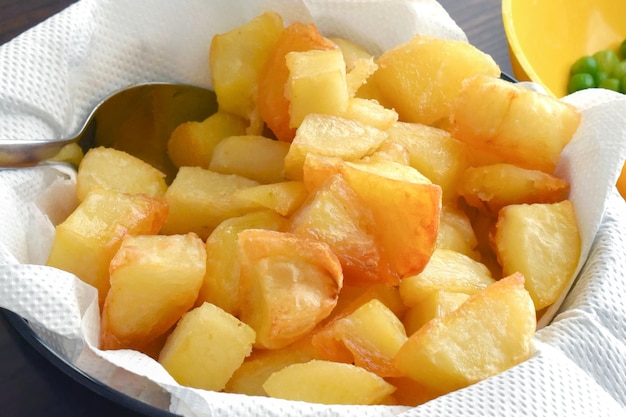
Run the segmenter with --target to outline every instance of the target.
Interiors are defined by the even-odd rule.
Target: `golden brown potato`
[[[270,210],[260,210],[237,217],[232,217],[221,222],[213,231],[206,240],[206,273],[196,301],[196,306],[209,301],[230,314],[239,315],[239,259],[237,255],[237,243],[238,233],[243,230],[252,229],[282,230],[285,226],[286,220],[281,216]]]
[[[181,167],[165,195],[169,210],[167,219],[161,230],[162,234],[177,234],[191,232],[198,234],[202,239],[206,239],[216,226],[226,219],[248,213],[257,209],[256,204],[233,198],[233,194],[239,190],[259,185],[256,181],[240,176],[232,174],[222,174],[198,167]]]
[[[347,160],[357,160],[374,152],[387,137],[385,132],[358,121],[337,116],[310,114],[305,119],[297,131],[284,162],[286,175],[289,179],[296,180],[302,179],[302,169],[306,156],[311,154],[341,158]]]
[[[480,73],[496,77],[500,75],[500,69],[492,58],[468,43],[427,36],[417,35],[409,41],[383,53],[377,60],[379,68],[372,76],[386,105],[396,109],[402,121],[421,123],[429,125],[449,115],[453,104],[464,79]]]
[[[343,283],[342,270],[338,259],[326,244],[312,239],[302,238],[291,233],[250,229],[239,232],[238,239],[238,253],[240,264],[240,318],[254,329],[256,333],[255,347],[259,348],[274,349],[281,348],[305,336],[322,320],[328,316],[337,303],[338,295]]]
[[[428,387],[445,392],[449,392],[470,385],[488,377],[498,374],[527,359],[530,354],[531,339],[536,329],[536,317],[532,299],[524,287],[524,277],[520,274],[515,274],[494,283],[472,296],[455,310],[441,317],[433,319],[412,335],[400,349],[394,360],[395,366],[407,376]]]
[[[320,241],[326,243],[340,260],[345,282],[352,283],[370,284],[385,279],[386,269],[382,260],[380,251],[374,236],[374,220],[369,210],[360,202],[356,193],[352,190],[341,176],[335,175],[328,178],[291,218],[289,224],[289,231],[297,235]]]
[[[220,110],[234,114],[246,119],[254,118],[253,114],[256,110],[256,104],[259,74],[267,61],[274,47],[284,30],[282,17],[274,12],[265,12],[246,23],[228,32],[215,35],[210,46],[209,61],[213,86],[217,96]]]
[[[316,347],[326,354],[325,360],[343,361],[344,355],[333,357],[333,352],[345,350],[341,347],[332,346],[339,343],[352,355],[348,362],[361,367],[382,377],[401,376],[401,373],[393,365],[393,358],[407,338],[404,326],[395,314],[378,299],[373,298],[349,314],[337,319],[324,328],[321,332],[316,334],[317,340]],[[331,346],[322,346],[330,342]]]
[[[171,134],[167,145],[168,151],[168,155],[174,165],[179,168],[183,166],[195,166],[204,168],[208,168],[211,161],[214,149],[221,140],[227,137],[237,135],[243,135],[246,131],[246,121],[238,116],[228,113],[222,111],[218,111],[201,122],[193,121],[186,122],[177,126]]]
[[[505,206],[512,204],[552,203],[566,199],[569,193],[569,185],[567,181],[550,174],[536,170],[529,170],[509,164],[500,163],[486,166],[468,168],[464,173],[459,185],[459,193],[469,205],[497,215],[498,211]]]
[[[462,177],[465,170],[469,165],[468,151],[466,145],[451,136],[447,131],[426,125],[414,123],[397,122],[386,131],[390,141],[397,143],[406,148],[409,154],[409,164],[418,170],[433,182],[441,187],[444,201],[453,201],[458,195],[457,186]]]
[[[400,278],[420,272],[428,262],[435,248],[437,238],[441,205],[441,187],[432,184],[415,169],[405,165],[389,162],[361,164],[344,162],[341,174],[363,203],[371,210],[376,227],[375,232],[377,241],[383,255],[384,262],[388,264],[391,275],[396,277],[390,281],[397,283]]]
[[[102,312],[100,349],[140,349],[170,329],[193,305],[196,299],[205,274],[206,264],[206,254],[203,242],[196,234],[164,236],[160,235],[126,236],[122,241],[120,248],[111,261],[109,270],[111,287],[107,294]]]
[[[469,294],[473,294],[491,285],[494,281],[488,268],[480,262],[460,253],[444,249],[435,249],[426,267],[418,274],[403,278],[399,287],[401,298],[407,306],[412,307],[421,303],[423,298],[433,291],[442,290]]]
[[[120,245],[122,238],[129,234],[157,234],[167,218],[168,206],[162,198],[152,198],[142,194],[127,194],[105,189],[95,189],[89,193],[80,205],[71,213],[69,217],[56,227],[52,248],[46,264],[74,274],[83,281],[98,289],[100,307],[103,303],[110,287],[109,276],[109,265]]]
[[[451,132],[454,137],[480,150],[484,150],[497,155],[505,162],[529,169],[534,169],[552,173],[558,162],[562,151],[572,138],[579,125],[581,117],[580,112],[574,107],[556,99],[518,86],[498,78],[485,76],[474,76],[465,81],[452,107],[451,116]]]

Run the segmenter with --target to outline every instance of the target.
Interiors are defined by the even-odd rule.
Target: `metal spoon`
[[[167,141],[174,128],[182,122],[202,120],[217,111],[217,101],[214,92],[203,88],[189,85],[165,83],[152,83],[134,86],[117,92],[107,97],[95,107],[78,133],[73,138],[46,140],[24,140],[0,139],[0,167],[32,166],[54,156],[66,145],[77,142],[85,152],[91,148],[99,146],[111,147],[128,152],[148,162],[170,176],[174,168],[167,155]]]

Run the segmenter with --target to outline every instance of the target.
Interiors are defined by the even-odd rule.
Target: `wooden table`
[[[14,329],[0,313],[0,415],[10,417],[53,416],[76,417],[80,416],[101,417],[137,417],[145,414],[128,409],[100,396],[65,374],[29,345]],[[471,43],[492,56],[504,72],[511,74],[511,68],[506,41],[502,25],[500,0],[439,0],[453,18],[466,33]],[[0,0],[0,44],[7,42],[24,31],[75,2],[71,0]]]

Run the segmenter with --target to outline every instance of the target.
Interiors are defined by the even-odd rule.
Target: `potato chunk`
[[[328,316],[337,303],[338,295],[343,283],[343,277],[339,260],[325,243],[299,237],[293,234],[264,230],[250,230],[240,231],[238,238],[238,251],[240,262],[241,319],[255,329],[257,336],[255,347],[274,349],[283,347],[298,340],[312,330],[316,324]]]
[[[257,100],[259,113],[262,119],[278,139],[287,142],[291,142],[295,135],[295,128],[290,127],[289,102],[286,93],[287,82],[289,75],[286,59],[286,55],[291,52],[301,52],[313,50],[330,50],[338,48],[336,44],[321,35],[315,25],[295,22],[285,28],[272,50],[266,63],[261,70],[259,75]]]
[[[206,274],[198,296],[197,305],[205,301],[214,304],[229,313],[235,315],[239,314],[239,277],[240,271],[237,253],[237,243],[238,233],[244,230],[253,229],[282,230],[285,226],[286,220],[281,216],[270,210],[264,210],[249,213],[239,217],[229,218],[218,225],[206,240],[206,251],[207,255]]]
[[[382,377],[400,376],[402,374],[393,366],[393,358],[407,338],[403,324],[393,312],[380,301],[374,298],[364,304],[351,313],[334,321],[321,331],[326,334],[318,333],[313,337],[317,339],[316,347],[321,348],[322,351],[331,352],[339,348],[332,346],[324,347],[324,343],[336,344],[341,342],[350,353],[352,357],[349,362],[361,367]],[[339,358],[328,357],[329,360],[335,360]]]
[[[226,392],[240,393],[248,395],[253,395],[268,396],[263,387],[263,385],[270,375],[279,370],[296,363],[303,363],[318,358],[317,351],[312,346],[308,337],[280,349],[268,350],[254,350],[252,353],[236,371],[228,382],[225,388]]]
[[[402,321],[408,335],[412,335],[424,325],[434,318],[443,316],[457,308],[471,296],[469,294],[439,289],[428,292],[425,296],[420,299],[420,302],[411,307],[403,316]]]
[[[379,93],[383,95],[385,104],[396,109],[402,121],[422,123],[429,125],[449,115],[452,105],[464,79],[477,74],[483,74],[496,77],[500,75],[500,69],[491,57],[466,42],[417,35],[409,41],[383,53],[377,60],[379,68],[372,76],[378,88]]]
[[[159,361],[163,366],[180,384],[196,388],[219,391],[223,389],[232,375],[250,353],[255,339],[255,333],[253,329],[230,314],[209,303],[204,303],[183,316],[166,342],[159,356]]]
[[[347,108],[349,96],[346,81],[346,66],[340,49],[329,49],[327,50],[314,50],[299,52],[291,52],[286,55],[285,59],[289,72],[285,92],[286,96],[289,101],[289,127],[298,128],[306,115],[313,113],[322,114],[339,115]]]
[[[550,174],[536,170],[529,170],[509,164],[501,163],[487,166],[467,168],[459,185],[459,193],[469,205],[496,215],[500,209],[507,205],[514,204],[550,203],[562,201],[567,198],[569,191],[569,185],[567,181]]]
[[[313,360],[308,362],[290,365],[271,375],[263,385],[263,387],[270,397],[292,400],[326,404],[341,404],[364,405],[379,404],[396,389],[380,377],[359,367],[353,365],[320,360]]]
[[[109,278],[109,264],[120,246],[122,238],[128,234],[153,234],[158,233],[167,218],[168,208],[163,198],[152,198],[142,194],[127,194],[105,189],[95,189],[89,193],[83,201],[66,220],[57,226],[50,254],[46,264],[74,274],[83,281],[95,287],[98,292],[101,307],[110,287]]]
[[[256,109],[258,82],[259,74],[269,58],[284,29],[282,17],[274,12],[265,12],[246,23],[228,32],[215,35],[212,40],[209,55],[209,60],[213,85],[217,96],[220,110],[234,114],[249,120]]]
[[[455,310],[441,317],[432,320],[411,336],[400,349],[394,360],[395,366],[411,378],[428,387],[445,392],[451,392],[502,372],[527,359],[530,354],[531,339],[536,329],[536,317],[532,299],[524,287],[524,277],[520,274],[515,274],[498,281],[472,296]]]
[[[169,207],[169,213],[166,221],[161,231],[164,234],[177,234],[191,231],[199,235],[202,239],[206,239],[217,225],[228,218],[239,216],[255,210],[257,206],[251,203],[233,198],[233,194],[239,190],[258,185],[256,181],[240,176],[232,174],[222,174],[197,167],[181,167],[172,183],[165,194],[165,198]]]
[[[493,279],[489,270],[485,265],[463,254],[445,249],[436,249],[423,271],[418,274],[404,278],[400,283],[400,294],[404,303],[409,306],[418,305],[425,296],[434,291],[441,290],[471,294],[475,293],[494,283]]]
[[[512,83],[494,77],[474,76],[465,81],[452,108],[450,131],[454,137],[480,150],[495,154],[501,158],[500,162],[510,163],[524,168],[540,170],[551,174],[558,162],[562,151],[572,138],[580,123],[581,114],[575,107],[551,97],[519,87]]]
[[[503,208],[500,212],[496,227],[495,243],[498,257],[505,274],[520,272],[526,277],[526,286],[535,304],[536,309],[539,310],[555,302],[568,284],[578,264],[581,248],[581,241],[573,205],[568,199],[562,202],[549,204],[514,205]]]
[[[294,181],[302,179],[302,170],[307,154],[312,154],[340,158],[344,160],[355,161],[375,151],[387,137],[385,132],[358,121],[336,116],[326,115],[310,114],[304,120],[297,132],[284,161],[286,176]]]
[[[168,155],[173,163],[176,167],[189,166],[195,166],[204,168],[208,168],[212,158],[214,150],[218,143],[223,139],[230,136],[239,135],[243,135],[246,131],[247,124],[245,120],[232,114],[222,111],[218,111],[201,122],[195,121],[184,122],[177,126],[171,134],[167,144],[168,150]]]
[[[466,145],[453,137],[445,130],[421,124],[413,123],[397,122],[387,130],[389,140],[405,147],[409,154],[409,164],[427,177],[435,184],[441,186],[444,200],[451,201],[458,196],[457,186],[465,170],[469,165]]]
[[[360,164],[347,162],[343,164],[342,175],[348,184],[356,193],[363,204],[371,210],[376,226],[375,234],[384,259],[396,279],[420,272],[428,261],[436,245],[441,205],[441,188],[431,183],[414,168],[392,162],[364,163]]]
[[[89,191],[95,188],[105,188],[127,193],[139,193],[146,194],[152,197],[163,197],[167,188],[164,174],[146,162],[125,152],[111,148],[99,147],[88,150],[79,166],[76,181],[76,193],[79,202],[84,200]]]
[[[387,269],[381,258],[381,254],[374,236],[374,220],[369,210],[360,201],[357,195],[339,174],[329,178],[303,205],[290,219],[289,231],[297,235],[318,240],[327,244],[337,256],[341,263],[346,283],[352,283],[369,284],[389,280]]]
[[[262,136],[250,135],[232,136],[224,139],[215,147],[209,167],[211,171],[242,176],[265,184],[278,182],[284,180],[284,159],[289,149],[289,144],[270,139]]]
[[[140,349],[172,327],[194,304],[204,277],[206,266],[206,254],[202,240],[196,234],[164,236],[160,235],[127,236],[123,239],[120,247],[110,264],[110,279],[111,287],[107,295],[102,312],[101,333],[101,349]]]

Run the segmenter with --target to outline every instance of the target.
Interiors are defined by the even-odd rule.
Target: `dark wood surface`
[[[7,417],[56,416],[73,417],[83,416],[98,417],[137,417],[145,414],[132,411],[94,392],[65,374],[36,350],[20,336],[2,314],[0,314],[0,415]],[[466,33],[471,43],[492,56],[504,72],[511,74],[511,67],[501,19],[501,5],[499,0],[439,0],[456,22]],[[0,0],[0,44],[4,44],[23,32],[73,3],[73,0]]]

